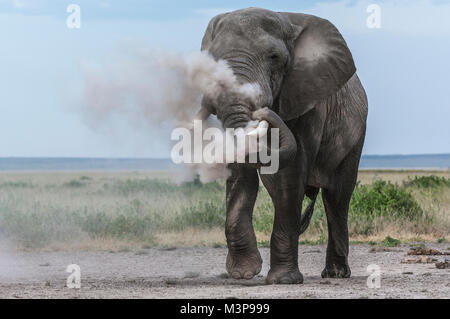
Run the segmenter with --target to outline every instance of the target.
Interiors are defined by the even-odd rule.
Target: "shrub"
[[[408,187],[413,186],[411,187],[424,188],[436,188],[445,186],[446,187],[450,187],[450,179],[433,175],[429,176],[415,176],[414,178],[408,177],[408,180],[403,182],[403,186]]]
[[[367,185],[357,185],[353,193],[350,205],[348,222],[350,235],[369,235],[375,232],[378,221],[409,221],[420,222],[427,221],[429,217],[422,209],[411,193],[405,188],[389,182],[379,180]],[[272,231],[273,219],[273,207],[270,201],[270,197],[267,194],[267,199],[260,201],[255,209],[254,220],[255,231],[267,232]],[[327,228],[326,213],[320,195],[315,204],[314,213],[311,220],[309,228],[309,232],[321,234],[325,234]],[[303,213],[309,201],[305,198],[303,202]]]
[[[357,186],[353,194],[351,202],[350,212],[353,216],[357,215],[368,218],[379,217],[383,217],[388,219],[399,218],[405,218],[409,220],[414,220],[423,217],[424,213],[420,206],[411,193],[395,184],[381,180],[378,180],[371,184],[367,185]]]
[[[31,188],[35,186],[32,184],[33,183],[20,181],[16,182],[6,181],[7,182],[0,183],[0,188]]]
[[[225,223],[226,213],[225,203],[219,203],[210,201],[208,202],[201,202],[195,206],[184,208],[181,213],[176,216],[172,224],[172,228],[181,229],[189,227],[202,228],[206,228],[223,227]]]
[[[389,236],[388,236],[380,243],[384,246],[391,247],[395,247],[399,245],[401,243],[400,240],[393,238]]]
[[[83,234],[79,227],[73,223],[73,220],[67,217],[63,212],[49,207],[44,211],[23,212],[15,209],[7,210],[0,210],[0,237],[16,242],[24,247],[31,248],[43,247],[53,241],[64,242],[83,237]]]
[[[67,187],[76,188],[83,187],[85,184],[82,182],[78,180],[71,180],[68,182],[64,183],[64,186]]]
[[[164,181],[157,179],[129,179],[125,181],[119,181],[114,184],[113,187],[115,189],[121,194],[126,196],[131,194],[140,192],[157,193],[168,193],[176,191],[177,185],[175,184]]]
[[[216,182],[206,184],[202,184],[195,181],[178,184],[158,179],[127,179],[129,180],[116,182],[113,186],[113,189],[117,190],[121,194],[127,196],[131,194],[143,192],[145,193],[162,194],[181,192],[186,195],[191,195],[196,192],[224,191],[224,186]]]

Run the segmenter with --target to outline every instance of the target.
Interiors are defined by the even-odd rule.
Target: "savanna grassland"
[[[124,251],[155,246],[204,246],[221,247],[226,245],[224,234],[225,210],[225,182],[202,184],[196,182],[175,184],[175,173],[128,172],[4,172],[0,174],[0,235],[2,240],[19,249],[32,250],[101,250]],[[401,242],[434,241],[445,242],[450,240],[450,171],[383,171],[365,170],[360,172],[358,185],[353,195],[349,215],[349,228],[351,241],[375,244],[396,245]],[[273,206],[265,188],[261,185],[255,208],[253,222],[260,246],[268,246],[273,220]],[[302,244],[326,243],[327,227],[324,209],[319,195],[310,227],[299,239]]]

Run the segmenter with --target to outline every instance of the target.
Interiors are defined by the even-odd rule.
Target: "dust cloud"
[[[230,68],[224,60],[217,61],[206,52],[196,52],[188,54],[176,54],[164,52],[156,52],[148,49],[129,52],[122,52],[106,59],[100,63],[85,63],[82,67],[84,83],[82,110],[85,119],[89,126],[93,127],[110,122],[118,118],[129,123],[131,128],[144,124],[153,132],[158,132],[158,128],[165,126],[173,129],[177,127],[190,127],[195,115],[200,108],[202,95],[207,94],[209,98],[215,99],[222,90],[242,95],[255,101],[260,93],[259,86],[254,84],[240,84]],[[210,182],[220,178],[226,178],[229,174],[226,164],[205,164],[187,164],[181,181],[193,180],[199,175],[202,182]],[[218,120],[210,119],[204,122],[204,129],[212,126],[223,129]],[[170,136],[166,136],[168,145],[173,145]]]
[[[0,237],[0,282],[4,282],[14,280],[22,277],[26,275],[20,269],[19,264],[20,258],[17,258],[15,250],[11,247],[14,247],[4,239]]]
[[[131,117],[142,119],[153,126],[166,122],[178,125],[192,120],[200,107],[201,96],[206,93],[213,98],[223,89],[242,94],[250,98],[255,98],[259,92],[259,87],[252,84],[241,85],[225,61],[221,60],[217,61],[206,52],[196,52],[184,55],[179,54],[145,51],[117,55],[101,63],[86,63],[82,66],[84,81],[84,100],[83,107],[88,117],[94,120],[104,120],[115,113],[127,114]]]

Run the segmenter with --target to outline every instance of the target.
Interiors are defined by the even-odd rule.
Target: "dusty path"
[[[154,248],[136,252],[111,253],[107,252],[48,252],[0,254],[0,298],[231,298],[372,298],[450,298],[450,269],[437,269],[434,264],[401,264],[400,262],[405,256],[409,246],[393,248],[390,252],[369,252],[371,246],[363,245],[351,246],[350,263],[352,270],[352,279],[320,279],[320,273],[324,265],[325,246],[303,246],[299,247],[300,268],[305,278],[304,285],[288,285],[270,286],[264,285],[264,277],[268,272],[269,250],[265,248],[261,249],[264,263],[261,275],[251,280],[238,281],[226,278],[224,271],[226,248],[190,248],[162,249]],[[81,268],[81,289],[70,289],[65,286],[68,273],[64,272],[68,264],[78,264]],[[368,274],[365,270],[369,264],[378,264],[381,269],[381,288],[369,289],[366,284]],[[445,251],[449,244],[434,244],[428,246]]]

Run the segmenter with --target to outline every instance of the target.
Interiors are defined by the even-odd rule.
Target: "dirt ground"
[[[261,274],[252,280],[234,280],[226,277],[225,266],[226,248],[152,248],[139,251],[121,252],[34,252],[0,253],[0,298],[450,298],[450,269],[437,269],[434,264],[401,264],[401,260],[407,257],[408,245],[392,248],[388,251],[370,252],[371,246],[365,245],[352,245],[350,252],[350,266],[352,270],[352,277],[348,279],[321,279],[320,274],[324,264],[326,246],[320,245],[299,247],[299,259],[300,267],[305,279],[303,285],[264,285],[264,278],[267,273],[269,264],[269,249],[265,248],[260,249],[264,262]],[[66,280],[69,275],[65,269],[70,264],[78,264],[81,268],[81,289],[70,289],[66,287]],[[380,288],[369,289],[366,284],[368,275],[367,268],[370,264],[377,264],[381,269]],[[446,252],[450,246],[446,244],[431,244],[426,246]],[[444,256],[432,256],[442,261]]]

